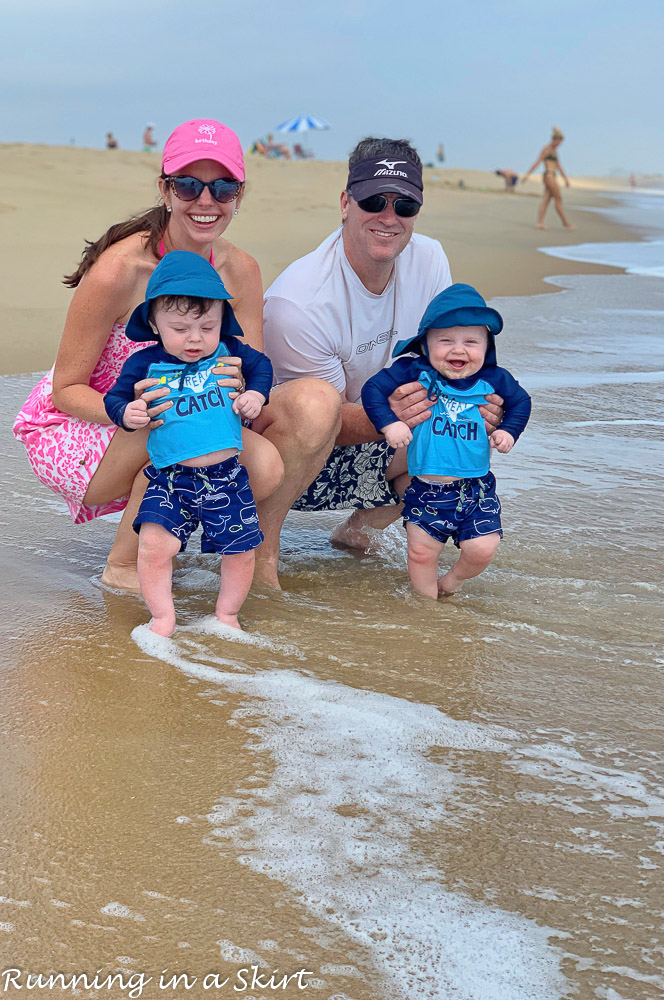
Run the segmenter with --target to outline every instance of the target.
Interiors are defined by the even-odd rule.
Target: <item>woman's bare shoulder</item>
[[[250,254],[221,237],[214,245],[215,263],[221,274],[226,273],[229,277],[237,277],[246,278],[250,276],[260,276],[260,269],[258,263]]]
[[[157,262],[150,250],[144,246],[143,237],[140,233],[125,238],[107,248],[94,263],[81,282],[81,287],[87,286],[88,290],[99,290],[113,288],[119,293],[128,292],[137,287],[144,287]]]

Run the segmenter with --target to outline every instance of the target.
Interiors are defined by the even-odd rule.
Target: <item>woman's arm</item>
[[[221,244],[218,270],[226,288],[233,297],[231,304],[236,317],[243,331],[246,343],[258,351],[263,351],[263,288],[260,270],[256,261],[247,253],[223,240]]]
[[[91,388],[89,381],[108,339],[114,323],[128,312],[134,303],[137,276],[135,263],[124,255],[106,252],[92,267],[74,293],[67,316],[54,370],[52,398],[55,406],[66,414],[96,423],[106,424],[111,423],[104,407],[102,394]]]
[[[567,177],[564,171],[561,163],[559,159],[558,160],[558,169],[565,182],[566,186],[569,187],[570,185],[569,179]]]
[[[543,160],[547,151],[549,147],[548,146],[543,148],[536,160],[523,177],[523,181],[532,173]]]

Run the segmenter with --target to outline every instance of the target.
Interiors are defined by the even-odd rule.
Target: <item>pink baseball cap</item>
[[[209,159],[217,162],[228,169],[237,180],[244,181],[245,175],[243,154],[239,139],[231,129],[217,121],[205,119],[196,119],[179,125],[172,133],[165,143],[162,160],[162,168],[165,174],[169,175],[198,160]]]

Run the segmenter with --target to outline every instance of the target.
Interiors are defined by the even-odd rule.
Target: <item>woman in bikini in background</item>
[[[543,223],[544,217],[550,202],[553,199],[556,210],[564,226],[570,230],[574,229],[565,215],[562,204],[562,199],[556,176],[558,170],[569,188],[569,181],[558,158],[557,149],[564,139],[564,135],[559,129],[554,127],[550,141],[542,150],[539,156],[523,178],[524,183],[541,162],[544,166],[543,180],[544,186],[544,195],[538,211],[537,229],[546,229]]]

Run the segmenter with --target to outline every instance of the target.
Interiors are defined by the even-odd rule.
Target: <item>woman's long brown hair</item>
[[[144,246],[152,251],[156,258],[160,258],[159,246],[168,222],[168,214],[165,205],[158,205],[139,215],[133,216],[124,222],[111,226],[103,236],[96,241],[87,241],[79,266],[73,273],[63,278],[63,283],[70,288],[76,288],[85,274],[106,249],[119,241],[137,233],[144,233]]]

